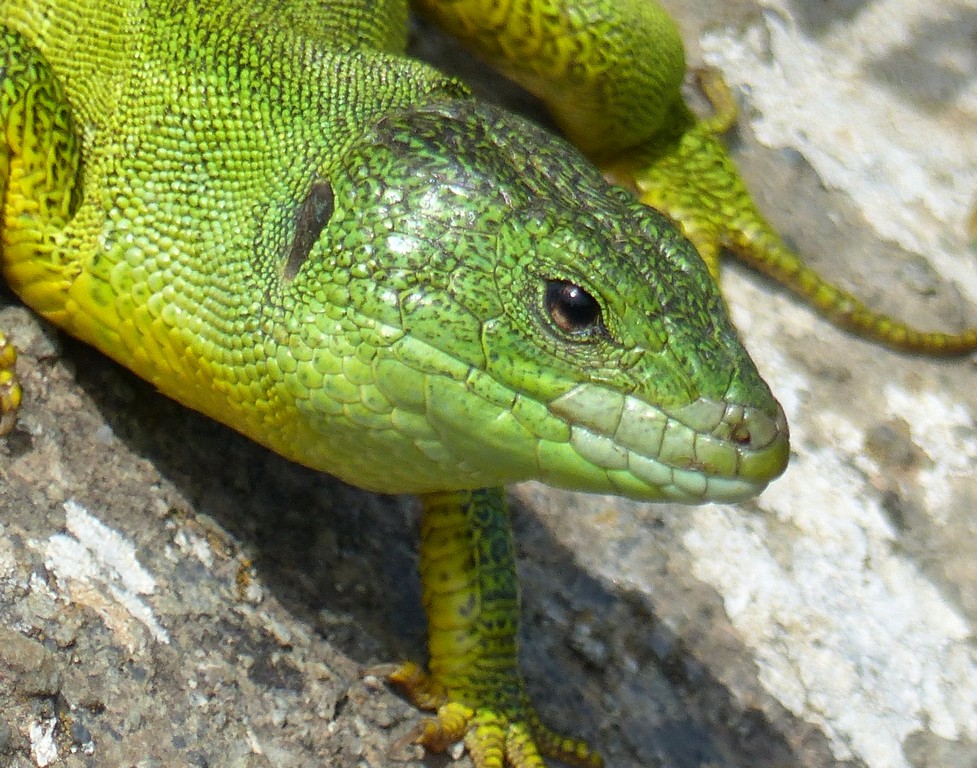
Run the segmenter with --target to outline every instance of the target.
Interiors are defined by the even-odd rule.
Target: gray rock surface
[[[837,332],[775,287],[734,267],[724,275],[724,289],[746,341],[788,411],[794,435],[792,466],[760,499],[737,507],[652,506],[564,493],[529,484],[513,489],[524,589],[524,669],[542,715],[552,726],[585,734],[613,766],[862,766],[891,768],[977,765],[977,523],[977,370],[973,361],[931,362],[895,355]],[[27,399],[16,432],[0,441],[0,766],[437,766],[450,758],[391,748],[416,720],[415,711],[368,671],[377,663],[424,656],[423,624],[416,581],[416,506],[413,500],[373,496],[301,469],[157,395],[145,383],[39,321],[5,292],[0,294],[0,324],[19,344]],[[695,62],[707,59],[723,67],[744,109],[731,143],[752,189],[775,224],[816,266],[884,309],[926,326],[977,324],[977,270],[961,226],[976,189],[977,9],[972,3],[919,4],[896,0],[815,3],[738,1],[673,3]],[[425,36],[418,46],[465,72],[476,70],[449,44]],[[530,100],[505,88],[503,98],[525,108]],[[481,87],[497,95],[497,80],[480,72]]]

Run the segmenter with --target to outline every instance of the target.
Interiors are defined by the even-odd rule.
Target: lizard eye
[[[600,305],[594,297],[583,288],[567,281],[557,280],[547,280],[544,300],[546,310],[554,324],[562,331],[573,336],[588,336],[603,329]]]

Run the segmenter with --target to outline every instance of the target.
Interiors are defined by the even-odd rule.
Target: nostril
[[[752,434],[749,426],[745,420],[743,420],[733,426],[730,432],[730,440],[742,446],[747,446],[751,444],[752,440]]]
[[[703,435],[707,435],[743,453],[762,452],[776,442],[783,440],[786,444],[787,432],[786,420],[782,410],[774,403],[773,411],[752,405],[709,400],[702,398],[670,412],[668,416],[686,428]]]
[[[748,448],[752,446],[758,437],[749,408],[736,404],[727,404],[722,423],[722,431],[726,440],[741,447]]]
[[[724,417],[725,439],[744,450],[761,451],[773,442],[786,435],[786,423],[782,410],[778,409],[776,415],[770,415],[753,407],[729,406]]]

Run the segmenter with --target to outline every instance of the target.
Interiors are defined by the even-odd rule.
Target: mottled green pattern
[[[757,491],[782,464],[785,454],[776,406],[736,339],[709,276],[695,255],[661,219],[604,181],[568,146],[519,119],[462,99],[462,89],[416,63],[367,50],[326,48],[285,26],[254,27],[268,15],[217,3],[140,9],[122,29],[114,16],[106,22],[143,64],[99,85],[115,93],[110,111],[78,110],[87,138],[81,207],[60,233],[53,256],[61,270],[54,288],[48,274],[34,274],[32,254],[7,254],[9,282],[49,317],[140,373],[172,397],[216,417],[294,459],[375,490],[423,492],[479,487],[535,477],[573,488],[682,499],[735,498]],[[541,303],[547,279],[580,284],[601,302],[606,333],[585,341],[563,337],[549,322]],[[316,182],[332,188],[333,213],[293,278],[286,274],[300,205]],[[616,421],[573,412],[580,387],[606,393],[619,410]],[[683,407],[700,399],[718,404],[717,412],[699,423],[684,416]],[[745,419],[758,440],[729,439]],[[722,408],[729,401],[747,408],[746,416]],[[633,429],[637,422],[658,423],[657,429]]]
[[[957,332],[920,330],[870,308],[855,296],[827,282],[790,249],[760,213],[719,138],[735,122],[736,106],[721,79],[710,69],[699,73],[700,82],[718,114],[700,122],[686,105],[680,90],[685,74],[684,50],[675,24],[655,0],[416,0],[417,5],[444,27],[465,40],[474,51],[544,100],[560,127],[614,182],[633,190],[644,203],[667,214],[691,240],[718,280],[721,252],[726,251],[785,286],[838,325],[881,344],[917,354],[940,356],[961,355],[977,350],[977,327]]]
[[[788,448],[783,414],[737,339],[704,262],[666,220],[605,180],[574,148],[519,118],[473,101],[463,86],[398,54],[405,38],[405,3],[336,2],[279,4],[212,0],[204,2],[7,2],[0,3],[3,48],[0,52],[0,190],[3,194],[2,267],[5,280],[38,312],[133,369],[168,394],[294,459],[371,490],[428,494],[424,506],[448,525],[447,543],[429,531],[423,543],[433,673],[407,683],[415,701],[446,706],[418,737],[433,748],[463,736],[480,768],[542,765],[539,751],[590,766],[600,762],[582,743],[549,733],[531,710],[515,665],[517,585],[501,484],[532,478],[575,489],[698,502],[755,494],[784,469]],[[594,311],[578,329],[551,300],[553,285],[571,286]],[[10,348],[0,339],[0,407],[15,408]],[[444,562],[437,552],[446,543],[469,557]],[[459,604],[466,621],[442,632]],[[447,603],[431,597],[447,588]]]

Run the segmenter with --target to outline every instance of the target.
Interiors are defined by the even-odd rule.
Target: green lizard
[[[397,1],[271,2],[2,1],[0,190],[3,194],[2,267],[6,282],[39,313],[118,360],[168,394],[287,456],[369,490],[420,493],[423,503],[421,565],[430,630],[429,672],[407,664],[394,675],[419,706],[439,710],[414,735],[433,750],[463,738],[478,768],[542,765],[540,753],[581,765],[601,764],[586,744],[547,731],[532,711],[515,665],[518,588],[502,484],[532,478],[575,489],[696,502],[754,495],[785,468],[788,446],[784,416],[734,335],[714,282],[719,247],[742,249],[839,320],[885,341],[920,351],[955,352],[974,347],[977,334],[922,334],[878,315],[807,273],[760,221],[714,134],[731,119],[731,109],[697,123],[677,94],[685,63],[672,20],[651,2],[549,3],[427,3],[427,9],[547,100],[567,133],[610,176],[668,212],[705,255],[707,267],[667,221],[603,179],[579,153],[524,120],[474,101],[460,84],[404,56],[407,4]],[[0,405],[9,424],[19,399],[12,346],[0,335]]]

